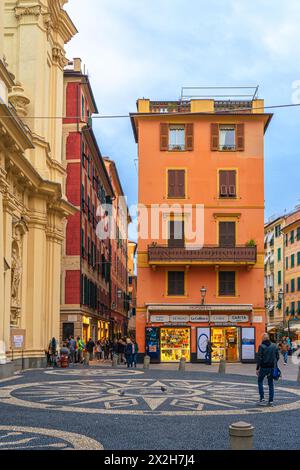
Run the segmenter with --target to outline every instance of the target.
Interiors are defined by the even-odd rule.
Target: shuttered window
[[[236,188],[236,171],[234,170],[220,170],[219,173],[219,197],[224,198],[235,198],[237,193]]]
[[[291,291],[292,293],[295,292],[295,279],[292,279],[291,282]]]
[[[236,243],[235,228],[236,228],[235,223],[236,222],[219,222],[219,246],[224,247],[234,247]]]
[[[236,292],[235,285],[235,278],[236,276],[234,271],[220,271],[219,274],[219,296],[235,296],[235,290]]]
[[[184,198],[185,196],[185,170],[168,170],[168,197],[171,198]]]
[[[169,223],[168,245],[170,247],[176,247],[181,248],[179,247],[184,247],[184,221],[180,221],[172,220]]]
[[[167,151],[169,150],[174,151],[193,151],[194,145],[194,127],[193,123],[183,124],[174,124],[160,123],[160,151]]]
[[[235,150],[240,151],[244,151],[245,147],[244,124],[228,125],[220,125],[212,122],[211,127],[211,150],[214,151],[233,151]]]
[[[169,271],[168,274],[168,295],[184,295],[184,271]]]

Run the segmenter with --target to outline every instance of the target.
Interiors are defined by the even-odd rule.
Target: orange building
[[[253,361],[265,326],[264,293],[264,135],[272,116],[263,112],[264,101],[253,98],[248,101],[223,101],[195,99],[175,102],[155,102],[145,99],[138,100],[136,113],[130,115],[138,148],[139,164],[139,199],[140,208],[137,273],[138,279],[136,328],[140,354],[148,353],[154,362],[177,362],[183,356],[188,362],[204,361],[207,339],[213,343],[212,361]]]

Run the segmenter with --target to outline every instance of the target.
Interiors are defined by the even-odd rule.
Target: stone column
[[[4,338],[5,325],[4,322],[4,307],[5,303],[4,288],[4,274],[5,270],[4,261],[4,226],[3,203],[3,193],[5,190],[5,173],[4,169],[0,167],[0,300],[1,298],[0,307],[0,364],[6,364],[6,346]],[[1,10],[0,15],[1,17]],[[1,28],[0,33],[1,35]],[[1,165],[1,159],[0,162]]]
[[[40,357],[44,355],[44,340],[46,324],[45,309],[45,297],[48,287],[45,282],[46,278],[46,227],[47,223],[46,212],[46,202],[42,199],[34,197],[30,201],[31,210],[30,219],[28,225],[29,227],[27,245],[28,249],[27,281],[26,316],[26,349],[31,357]]]
[[[3,197],[3,255],[5,259],[4,265],[3,288],[3,308],[2,313],[3,317],[3,340],[5,344],[6,352],[8,352],[10,348],[10,327],[11,305],[11,266],[12,228],[12,215],[13,207],[11,199],[7,192]]]

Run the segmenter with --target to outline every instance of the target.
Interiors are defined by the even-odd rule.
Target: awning
[[[268,236],[267,240],[269,244],[274,238],[274,231],[273,231],[269,233]]]
[[[265,256],[264,260],[264,264],[267,264],[270,257],[270,254],[266,255],[268,256]]]

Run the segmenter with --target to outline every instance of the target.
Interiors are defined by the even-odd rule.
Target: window
[[[169,150],[184,150],[185,148],[185,126],[183,125],[170,125],[169,130]]]
[[[233,272],[229,271],[220,271],[219,274],[219,296],[235,296],[235,280],[236,274],[233,270]]]
[[[167,151],[169,150],[174,151],[181,151],[183,150],[188,151],[192,151],[194,146],[194,128],[193,123],[183,124],[179,124],[175,125],[166,123],[160,123],[160,151]]]
[[[236,196],[236,171],[234,170],[220,170],[219,173],[219,197],[222,198],[235,198]]]
[[[229,125],[220,125],[219,128],[219,149],[224,151],[225,150],[235,150],[236,146],[236,131],[235,126]]]
[[[288,261],[288,257],[286,257],[286,269],[288,269],[289,265]]]
[[[85,102],[83,94],[82,97],[82,104],[81,102],[82,108],[81,110],[82,116],[83,119],[85,116]]]
[[[291,231],[290,234],[290,242],[293,243],[294,243],[294,231]]]
[[[89,155],[87,158],[88,163],[87,172],[88,178],[91,179],[90,171],[91,167],[91,159]]]
[[[287,248],[288,244],[288,234],[286,234],[285,237],[285,245]]]
[[[289,293],[289,285],[290,284],[286,283],[286,293]]]
[[[185,198],[185,170],[168,170],[168,197],[171,198]]]
[[[300,314],[300,301],[298,301],[297,306],[297,312],[295,313]]]
[[[84,212],[85,212],[85,193],[84,186],[82,183],[81,188],[81,207]]]
[[[184,221],[180,221],[173,220],[169,221],[168,242],[168,246],[171,247],[178,247],[176,248],[184,247]]]
[[[295,292],[295,279],[292,279],[291,282],[291,293]]]
[[[169,271],[168,274],[168,295],[170,296],[175,295],[177,296],[184,295],[184,279],[185,275],[184,271]]]
[[[85,256],[85,238],[84,229],[81,229],[81,253],[83,259]]]
[[[295,256],[293,253],[291,256],[291,268],[294,268],[295,264]]]
[[[297,241],[300,241],[300,227],[298,227],[297,230]]]
[[[297,264],[299,267],[300,263],[300,252],[297,252]]]
[[[129,285],[132,285],[133,281],[133,277],[131,276],[130,275],[128,281]]]
[[[276,227],[275,225],[275,236],[276,238],[280,237],[281,233],[281,225],[277,225]]]
[[[90,203],[90,196],[89,195],[87,199],[88,199],[87,205],[88,207],[88,220],[89,222],[91,218]]]
[[[235,222],[219,222],[219,246],[224,247],[234,247],[236,243],[236,238],[235,234],[236,230],[236,226]]]
[[[277,258],[278,262],[281,261],[281,248],[278,248],[277,251]]]
[[[295,301],[291,302],[291,312],[290,313],[291,315],[295,315],[295,302],[293,302]]]
[[[88,255],[88,263],[89,265],[91,264],[91,260],[90,245],[90,237],[88,237],[88,243],[87,247]]]
[[[277,278],[278,282],[278,285],[281,285],[282,281],[282,275],[281,271],[278,271],[278,280]]]
[[[298,277],[297,280],[297,290],[300,291],[300,277]]]

